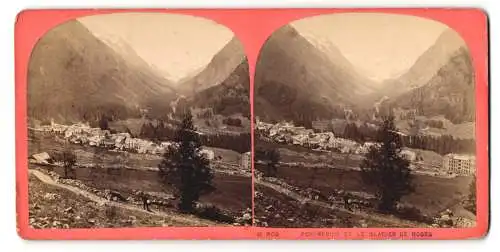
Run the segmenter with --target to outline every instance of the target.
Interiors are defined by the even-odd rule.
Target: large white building
[[[246,152],[241,155],[241,165],[242,169],[247,170],[251,170],[251,160],[252,162],[251,152]]]
[[[476,167],[475,156],[469,155],[448,154],[444,156],[443,161],[443,166],[444,170],[460,175],[464,175],[467,176],[475,174],[476,170]]]

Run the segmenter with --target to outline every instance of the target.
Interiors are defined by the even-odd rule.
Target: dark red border
[[[489,224],[489,165],[488,152],[489,126],[488,100],[489,96],[488,81],[488,44],[487,15],[480,9],[426,9],[419,9],[242,9],[238,10],[220,9],[122,9],[36,10],[25,10],[17,15],[15,30],[16,126],[16,178],[18,234],[24,239],[360,239],[359,233],[364,232],[364,239],[378,239],[366,235],[370,232],[406,232],[410,235],[404,239],[418,239],[410,234],[414,232],[431,232],[433,236],[419,239],[455,239],[480,238],[487,234]],[[30,228],[28,222],[27,125],[27,111],[26,90],[27,68],[31,51],[38,39],[55,26],[69,20],[83,16],[118,12],[154,12],[182,14],[202,17],[213,20],[231,29],[244,45],[248,58],[250,69],[250,77],[252,88],[256,61],[261,47],[267,38],[280,27],[292,21],[312,16],[324,14],[352,12],[369,12],[403,14],[423,17],[441,22],[456,30],[463,38],[469,47],[475,69],[476,87],[476,115],[477,163],[478,170],[477,183],[477,224],[476,228],[458,229],[410,229],[356,228],[346,229],[330,228],[314,229],[308,228],[290,229],[286,228],[232,227],[219,227],[197,228],[190,227],[166,228],[128,228],[104,229],[37,230]],[[333,236],[323,235],[319,232],[337,233]],[[253,101],[253,87],[249,95]]]

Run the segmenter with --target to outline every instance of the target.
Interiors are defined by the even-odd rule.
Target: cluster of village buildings
[[[360,144],[355,141],[337,137],[331,132],[324,132],[316,133],[311,129],[307,129],[301,126],[295,126],[291,123],[285,122],[281,122],[276,124],[272,124],[259,121],[256,124],[256,129],[265,137],[273,141],[280,143],[297,145],[313,149],[324,150],[336,150],[342,153],[364,154],[368,152],[370,147],[377,143],[371,142],[365,142],[364,144]]]
[[[35,130],[62,136],[71,143],[76,144],[81,144],[117,150],[134,152],[142,154],[150,154],[159,155],[164,153],[170,145],[174,144],[174,142],[162,142],[158,144],[147,140],[131,137],[131,135],[127,133],[112,133],[108,130],[102,130],[99,128],[92,128],[86,124],[75,124],[70,126],[52,123],[51,124],[37,127]],[[241,155],[239,167],[250,172],[252,160],[251,152],[246,152]],[[200,151],[208,160],[215,160],[215,154],[213,150],[204,148]],[[43,159],[45,158],[40,155],[39,159]],[[49,159],[47,155],[45,159]]]
[[[336,151],[343,153],[347,153],[364,155],[369,151],[370,147],[378,144],[374,142],[366,142],[362,144],[356,142],[352,140],[337,137],[331,132],[324,132],[316,133],[311,129],[299,126],[295,126],[291,123],[287,122],[281,122],[274,124],[257,121],[255,126],[257,131],[261,134],[261,136],[275,142],[279,143],[297,145],[317,150]],[[447,154],[443,158],[442,171],[463,176],[469,176],[475,174],[476,168],[474,156],[470,155]],[[400,153],[411,162],[417,161],[417,156],[415,152],[411,150],[405,149]]]
[[[86,124],[81,123],[68,126],[66,125],[52,123],[49,125],[44,125],[36,128],[36,130],[63,136],[69,143],[101,147],[108,149],[136,152],[142,154],[150,154],[159,155],[164,153],[170,145],[175,144],[172,142],[167,142],[155,143],[151,141],[133,137],[128,133],[112,133],[108,130],[103,130],[99,128],[93,128]],[[214,152],[205,148],[202,152],[209,160],[214,159]]]

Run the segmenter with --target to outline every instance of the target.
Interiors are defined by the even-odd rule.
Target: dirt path
[[[380,222],[391,224],[395,226],[402,227],[430,227],[427,225],[423,224],[400,219],[395,217],[377,214],[375,213],[368,213],[357,211],[350,211],[344,208],[333,205],[328,204],[324,202],[307,198],[297,193],[275,184],[260,180],[254,179],[255,183],[269,188],[286,195],[291,198],[302,203],[303,204],[307,202],[309,204],[325,208],[331,209],[336,211],[354,215],[361,218],[370,220]]]
[[[48,175],[40,171],[30,169],[29,174],[33,175],[38,178],[42,182],[47,184],[53,186],[70,191],[76,194],[87,198],[101,205],[113,206],[133,211],[140,212],[161,217],[165,218],[165,219],[183,223],[190,226],[220,226],[221,224],[201,219],[194,217],[187,216],[183,216],[179,214],[160,212],[150,212],[143,209],[134,205],[117,202],[108,200],[86,191],[75,187],[59,183],[55,181]]]

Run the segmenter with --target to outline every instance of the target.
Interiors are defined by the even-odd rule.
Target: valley
[[[417,21],[398,17],[345,14],[318,17],[297,21],[283,27],[274,33],[262,48],[256,68],[254,107],[256,122],[254,127],[256,158],[254,165],[257,183],[256,208],[256,221],[258,226],[295,227],[393,227],[422,226],[433,227],[475,225],[475,209],[470,207],[471,187],[475,178],[475,88],[474,71],[467,46],[458,33],[447,27],[433,26],[434,38],[422,31],[417,42],[398,37],[390,40],[380,34],[406,33],[403,23],[417,27]],[[382,209],[385,196],[397,198],[389,211]],[[404,42],[421,46],[419,55],[404,46]],[[373,30],[360,25],[367,20],[374,20]],[[387,44],[392,44],[401,54],[393,55]],[[369,40],[349,40],[341,36],[352,38],[364,38]],[[402,22],[386,22],[394,17]],[[384,62],[370,66],[365,62]],[[345,32],[348,26],[358,29]],[[426,40],[426,48],[418,43]],[[376,221],[370,216],[381,216]],[[404,70],[401,63],[409,66]]]
[[[97,228],[101,227],[250,225],[251,221],[252,191],[249,154],[250,148],[250,113],[248,63],[241,43],[223,26],[197,19],[185,20],[181,17],[161,17],[166,19],[181,20],[188,25],[192,22],[222,36],[213,43],[184,48],[181,37],[175,35],[176,41],[166,39],[177,31],[173,29],[154,34],[157,39],[144,40],[145,29],[124,28],[121,24],[140,17],[132,14],[125,19],[120,15],[87,17],[66,22],[54,28],[42,37],[33,50],[28,73],[28,144],[30,180],[29,188],[31,225],[36,228]],[[176,157],[169,156],[180,152],[183,146],[201,145],[193,149],[192,158],[207,165],[192,164],[193,179],[206,181],[181,181],[193,184],[190,188],[165,181],[163,172],[173,171],[174,165],[163,165]],[[186,208],[186,190],[196,190],[196,183],[205,183],[213,190],[193,193],[197,195]],[[59,218],[50,211],[72,208]],[[185,39],[196,35],[196,31],[182,30]],[[197,57],[188,54],[198,52],[205,59],[193,64]],[[161,50],[153,49],[161,39],[166,41]],[[200,169],[208,169],[210,176],[199,177]],[[142,19],[156,25],[154,17],[146,15]],[[186,52],[174,58],[175,47]],[[46,195],[54,195],[58,200],[44,201]],[[182,175],[170,173],[169,177]],[[174,61],[184,62],[175,66]]]

